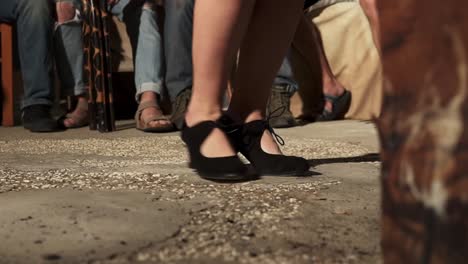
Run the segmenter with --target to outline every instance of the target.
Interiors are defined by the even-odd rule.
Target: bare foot
[[[67,128],[76,128],[84,126],[88,124],[89,122],[89,118],[88,105],[87,98],[83,96],[78,96],[78,101],[75,110],[72,112],[67,114],[67,115],[63,121],[63,125]]]

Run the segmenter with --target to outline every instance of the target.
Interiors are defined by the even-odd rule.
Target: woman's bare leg
[[[241,47],[238,68],[235,80],[235,88],[229,112],[238,115],[245,123],[253,121],[265,119],[265,110],[271,91],[271,86],[279,68],[289,48],[297,26],[304,2],[300,0],[283,1],[285,0],[257,0],[253,15]],[[266,132],[262,138],[262,147],[264,151],[273,154],[277,154],[281,153],[275,141],[269,132]]]
[[[338,96],[343,94],[345,90],[343,85],[339,82],[333,73],[325,53],[322,43],[320,33],[317,27],[302,14],[300,21],[294,40],[294,45],[301,55],[305,57],[310,62],[312,67],[316,67],[317,59],[321,62],[320,63],[322,74],[322,85],[323,93],[332,96]],[[324,108],[332,112],[332,105],[330,101],[325,101]]]
[[[191,100],[189,104],[186,116],[186,122],[189,127],[206,120],[216,120],[222,115],[222,96],[227,86],[228,77],[233,63],[232,61],[239,47],[247,25],[250,19],[255,2],[254,0],[245,1],[239,0],[223,0],[221,4],[220,0],[197,0],[195,4],[194,17],[193,55],[194,77]],[[215,129],[202,145],[201,153],[207,157],[214,157],[231,156],[236,154],[224,133],[220,129]]]

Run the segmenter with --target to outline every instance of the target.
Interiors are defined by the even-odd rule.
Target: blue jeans
[[[137,99],[143,91],[153,91],[161,95],[162,85],[163,81],[172,101],[181,92],[192,87],[193,81],[192,54],[193,20],[193,16],[194,0],[165,1],[165,9],[164,38],[161,38],[160,31],[156,22],[156,15],[154,11],[143,9],[140,21],[138,43],[137,43],[135,63],[135,75],[137,91]],[[290,62],[287,57],[281,67],[274,84],[277,85],[291,93],[297,90],[298,85],[294,80]],[[125,20],[122,15],[130,0],[122,0],[113,7],[111,11]],[[161,39],[165,42],[162,44]]]
[[[192,86],[192,40],[193,12],[194,0],[185,0],[173,1],[165,1],[165,18],[164,29],[165,37],[161,38],[161,32],[156,22],[157,14],[152,10],[143,7],[140,17],[138,32],[138,40],[136,44],[135,57],[135,82],[137,89],[137,102],[141,93],[148,91],[152,91],[162,95],[163,86],[165,86],[172,101],[182,91]],[[137,13],[126,10],[132,6],[129,0],[121,0],[111,9],[111,13],[120,17],[124,22],[129,20],[125,16],[131,15],[135,16]]]
[[[76,10],[76,14],[74,18],[63,23],[57,23],[55,27],[54,38],[55,50],[54,48],[58,76],[61,82],[62,88],[66,95],[82,95],[86,93],[86,87],[84,82],[83,67],[84,62],[82,28],[82,21],[80,15],[82,8],[80,0],[54,0],[57,2],[72,2]]]
[[[194,0],[182,0],[176,1],[172,0],[165,2],[166,15],[164,44],[166,59],[166,65],[167,69],[166,76],[166,85],[170,96],[173,100],[181,91],[191,87],[193,82],[192,57],[193,16]],[[289,56],[287,56],[283,62],[274,81],[274,85],[280,87],[289,93],[293,93],[298,89],[298,85],[294,78]]]
[[[52,76],[52,38],[53,20],[51,14],[51,6],[49,0],[0,0],[0,21],[14,23],[16,23],[19,56],[22,72],[24,87],[24,95],[22,107],[27,107],[33,105],[51,105],[53,96],[52,81],[51,74]]]
[[[166,58],[166,85],[169,95],[173,99],[182,91],[191,87],[193,82],[192,55],[193,18],[194,0],[165,1],[166,20],[165,21],[164,39],[165,41],[164,45]],[[291,64],[288,55],[283,62],[277,76],[274,81],[274,85],[279,87],[292,94],[298,89],[298,84],[294,79]]]
[[[121,0],[111,8],[110,12],[120,18],[126,24],[134,50],[135,69],[136,100],[138,103],[142,93],[150,91],[156,93],[161,96],[163,95],[164,77],[165,68],[164,65],[164,56],[162,39],[157,22],[157,13],[150,8],[142,7],[146,0],[136,4],[130,4],[130,0]],[[135,34],[131,34],[133,30],[138,32]]]
[[[274,86],[279,88],[292,95],[292,94],[298,90],[298,85],[294,78],[292,67],[290,59],[290,54],[288,54],[283,61],[278,73],[275,79],[273,84]]]
[[[186,89],[191,89],[193,82],[192,51],[193,23],[193,18],[194,0],[172,0],[168,1],[165,1],[165,10],[166,14],[165,23],[164,38],[165,60],[167,69],[166,72],[166,85],[170,98],[173,101],[177,95]]]

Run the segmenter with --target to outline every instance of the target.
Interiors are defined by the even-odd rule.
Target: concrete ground
[[[50,134],[31,134],[20,127],[0,129],[0,263],[275,263],[380,263],[379,230],[379,168],[377,132],[371,123],[352,121],[310,124],[306,126],[277,131],[286,141],[284,152],[306,157],[313,166],[310,177],[265,177],[253,182],[234,184],[218,184],[199,179],[186,165],[187,155],[177,133],[161,134],[144,134],[121,123],[119,132],[103,134],[82,129]]]

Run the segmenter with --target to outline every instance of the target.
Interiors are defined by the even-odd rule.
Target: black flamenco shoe
[[[257,172],[261,175],[286,176],[307,176],[310,167],[306,159],[300,157],[272,154],[266,153],[261,146],[261,140],[265,130],[268,130],[280,145],[284,145],[284,140],[274,132],[272,128],[269,126],[268,121],[264,121],[259,120],[244,124],[238,131],[228,134],[231,135],[237,133],[236,147],[251,163]]]
[[[193,169],[203,178],[209,180],[223,182],[233,182],[246,181],[255,179],[255,174],[251,172],[245,164],[240,160],[238,156],[220,157],[208,158],[203,155],[200,150],[202,145],[205,140],[211,133],[214,129],[218,128],[224,131],[217,122],[211,121],[204,121],[192,127],[189,127],[184,123],[181,133],[182,140],[186,143],[190,157],[190,162],[189,167]]]

